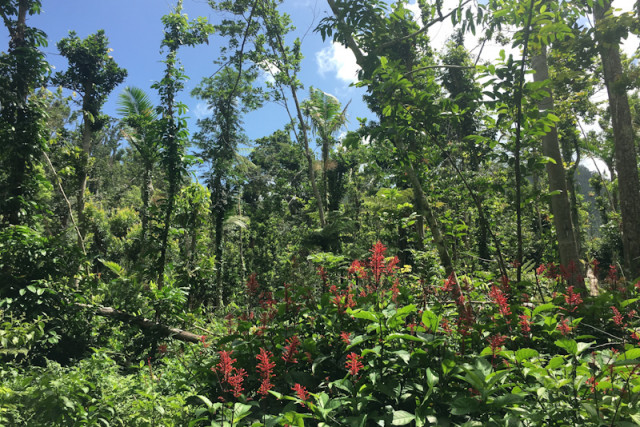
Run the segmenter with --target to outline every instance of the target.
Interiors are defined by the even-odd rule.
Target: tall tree
[[[211,195],[211,213],[215,223],[216,287],[218,294],[218,307],[224,307],[224,290],[222,281],[223,265],[223,238],[225,218],[236,191],[234,171],[239,159],[238,152],[238,145],[246,140],[242,130],[241,114],[254,109],[260,105],[261,99],[258,92],[253,90],[252,83],[258,75],[255,71],[246,71],[242,73],[230,67],[225,67],[212,78],[205,78],[193,92],[195,96],[206,101],[214,116],[197,121],[201,130],[195,136],[196,143],[202,150],[200,155],[210,166],[206,178]]]
[[[573,272],[570,282],[583,287],[585,282],[580,283],[579,277],[583,277],[580,261],[577,236],[575,235],[571,212],[566,176],[563,159],[561,153],[556,125],[552,124],[549,129],[542,137],[542,153],[553,161],[546,162],[546,167],[549,183],[549,188],[552,194],[551,199],[551,206],[558,245],[558,250],[561,264],[567,267],[574,266],[569,271]],[[534,82],[548,83],[549,77],[546,49],[544,42],[540,42],[536,55],[532,59],[532,67],[535,72],[534,77]],[[537,101],[541,114],[551,114],[554,110],[553,96],[550,88],[547,88],[548,93]]]
[[[124,116],[123,121],[125,125],[123,132],[127,140],[139,153],[143,166],[141,192],[142,198],[141,221],[141,248],[144,248],[148,228],[149,206],[150,197],[153,193],[153,170],[159,158],[159,140],[156,133],[157,121],[154,107],[147,94],[141,89],[134,87],[127,87],[120,95],[118,103],[119,107],[118,112]]]
[[[625,263],[634,278],[640,276],[640,182],[638,172],[638,161],[636,149],[634,142],[634,133],[627,93],[627,86],[623,72],[620,54],[620,38],[625,29],[617,24],[612,13],[610,0],[605,0],[601,2],[594,2],[593,9],[595,21],[595,36],[602,61],[603,73],[609,100],[609,106],[614,137],[614,146],[616,167],[618,174],[618,184],[620,199],[620,211],[622,219],[622,232]]]
[[[208,43],[208,37],[213,32],[213,28],[205,18],[200,17],[193,21],[189,21],[187,15],[182,13],[182,0],[178,0],[173,12],[163,16],[162,20],[165,29],[161,47],[167,49],[167,55],[165,61],[165,71],[163,79],[152,86],[159,91],[161,105],[156,109],[161,118],[159,124],[159,134],[163,148],[161,159],[167,174],[168,182],[168,188],[165,207],[164,224],[160,240],[160,252],[156,268],[159,286],[163,286],[169,232],[177,193],[181,182],[186,172],[186,165],[184,161],[184,154],[189,134],[186,124],[186,119],[180,115],[187,109],[185,105],[177,101],[177,95],[184,87],[184,82],[187,78],[179,64],[177,55],[180,46],[193,46],[204,43]]]
[[[101,114],[102,106],[113,89],[123,81],[127,75],[127,71],[119,67],[110,54],[111,50],[108,46],[108,40],[103,30],[99,30],[96,34],[89,35],[85,40],[80,39],[74,31],[70,32],[68,37],[61,40],[57,45],[60,52],[68,61],[69,65],[67,71],[55,73],[52,83],[74,91],[81,95],[82,124],[81,139],[81,156],[77,172],[78,183],[76,195],[76,208],[81,234],[84,239],[84,217],[85,195],[87,185],[94,134],[102,128],[107,121],[107,117]]]
[[[453,274],[454,270],[449,248],[433,210],[432,205],[424,190],[418,159],[422,157],[421,146],[418,142],[422,131],[433,136],[438,122],[437,96],[438,90],[431,67],[431,52],[425,32],[432,25],[450,17],[442,14],[440,8],[433,9],[434,17],[420,29],[413,19],[412,13],[399,1],[388,14],[386,2],[376,1],[364,3],[339,0],[328,0],[334,16],[324,19],[319,28],[323,36],[334,35],[334,40],[343,43],[352,51],[361,70],[360,77],[370,93],[366,96],[369,106],[381,118],[377,138],[390,140],[397,149],[404,173],[414,193],[414,201],[417,213],[425,219],[433,237],[441,262],[447,275]],[[419,109],[405,108],[409,105],[422,105]],[[417,70],[423,71],[420,78],[416,79]],[[428,21],[430,14],[423,18]]]
[[[309,99],[302,103],[303,112],[311,121],[312,129],[320,139],[322,150],[322,191],[323,203],[328,207],[328,194],[329,188],[327,176],[327,172],[329,167],[329,158],[331,146],[336,142],[335,135],[346,123],[346,111],[348,104],[343,109],[337,98],[318,89],[311,87],[309,93]]]
[[[45,112],[37,97],[30,97],[34,90],[45,83],[49,73],[49,67],[39,47],[46,46],[46,35],[41,31],[26,24],[27,16],[39,13],[41,5],[40,0],[13,0],[0,2],[0,14],[9,34],[9,44],[7,52],[0,53],[0,140],[4,142],[0,155],[0,224],[19,224],[25,222],[24,214],[35,189],[35,179],[34,167],[37,162],[39,153],[45,146],[44,124]]]

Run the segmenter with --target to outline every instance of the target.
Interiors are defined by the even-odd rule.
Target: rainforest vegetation
[[[43,0],[0,0],[0,13],[8,38],[0,54],[0,425],[13,426],[317,426],[429,425],[456,426],[631,426],[640,424],[640,186],[639,176],[640,78],[637,57],[620,50],[625,39],[640,32],[640,2],[621,12],[607,0],[417,0],[328,0],[310,33],[347,50],[359,67],[356,83],[372,116],[348,122],[350,106],[301,76],[304,39],[291,36],[296,23],[283,10],[281,0],[209,0],[209,17],[190,18],[181,0],[166,10],[157,40],[163,59],[149,87],[131,87],[104,30],[83,37],[73,31],[47,48],[68,61],[68,67],[52,69],[45,54],[46,34],[31,24],[33,17],[56,3]],[[180,60],[184,51],[207,43],[214,36],[225,40],[205,77],[188,94],[206,105],[208,113],[192,125],[184,99],[189,71]],[[287,117],[280,130],[254,138],[246,137],[246,116],[259,117],[266,107],[281,109]],[[428,29],[447,21],[453,29],[445,46],[433,46]],[[497,58],[482,56],[484,43],[503,46]],[[464,42],[472,37],[480,41],[480,52],[469,53]],[[117,112],[104,111],[107,99],[117,99]]]

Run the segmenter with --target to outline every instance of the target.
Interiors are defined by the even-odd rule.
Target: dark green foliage
[[[44,179],[36,167],[41,152],[45,147],[44,122],[46,114],[41,101],[36,97],[31,96],[35,90],[46,83],[50,69],[39,47],[46,46],[46,36],[42,31],[26,25],[26,17],[40,12],[41,2],[36,0],[3,1],[0,10],[9,34],[9,49],[0,53],[0,140],[4,144],[0,154],[0,224],[26,224],[31,215],[38,211],[34,201],[35,193],[38,189],[38,181]]]

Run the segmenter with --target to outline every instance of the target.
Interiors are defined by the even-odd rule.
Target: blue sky
[[[50,43],[44,50],[51,65],[58,71],[66,69],[66,61],[57,53],[56,42],[68,35],[69,30],[74,30],[83,38],[103,28],[110,41],[113,56],[120,66],[126,68],[129,74],[127,80],[112,93],[104,108],[105,113],[116,115],[116,98],[125,86],[136,86],[146,90],[155,101],[158,95],[149,86],[161,78],[164,66],[161,62],[164,56],[160,51],[163,27],[160,18],[175,6],[175,0],[43,0],[43,12],[30,18],[29,24],[46,31]],[[313,86],[337,97],[343,105],[351,101],[348,109],[349,129],[355,129],[358,125],[357,117],[374,118],[362,101],[363,90],[350,86],[355,80],[357,68],[352,54],[343,47],[321,39],[313,30],[319,21],[328,14],[328,6],[325,0],[285,0],[281,9],[290,15],[297,30],[288,38],[301,37],[304,57],[300,79],[305,87],[301,97],[306,98],[309,86]],[[212,75],[218,67],[213,62],[218,56],[220,47],[225,41],[213,34],[208,45],[180,49],[180,58],[189,78],[181,100],[189,107],[189,127],[192,132],[196,131],[196,119],[207,115],[206,105],[189,96],[190,91],[199,83],[202,77]],[[251,140],[268,135],[284,126],[289,120],[283,106],[268,103],[261,109],[246,116],[244,120],[246,134]],[[481,50],[478,38],[467,35],[465,45],[474,57],[481,52],[480,63],[496,60],[501,49],[518,56],[518,52],[492,42],[487,43]],[[203,16],[215,23],[222,17],[210,8],[206,0],[184,0],[184,12],[191,18]],[[429,28],[432,46],[441,51],[452,31],[451,21],[447,20]],[[638,37],[631,36],[622,42],[622,50],[631,56],[638,48]],[[633,10],[633,0],[614,0],[614,6],[625,11]],[[6,49],[8,39],[5,27],[0,25],[0,50]],[[593,100],[606,101],[606,92],[602,91]],[[446,1],[445,8],[453,7],[458,2]],[[419,13],[413,0],[409,7]],[[599,130],[596,124],[586,127]]]
[[[42,14],[29,18],[29,25],[42,29],[48,36],[49,46],[43,49],[55,71],[66,70],[66,60],[58,54],[56,43],[74,29],[81,39],[103,28],[109,39],[113,57],[120,66],[128,70],[128,76],[125,82],[112,93],[104,108],[105,113],[116,115],[117,96],[125,86],[136,86],[146,91],[157,102],[157,94],[149,87],[162,77],[164,66],[161,62],[164,56],[160,51],[163,27],[160,18],[175,6],[175,1],[163,0],[43,0]],[[300,77],[305,87],[302,93],[304,99],[307,95],[309,86],[314,86],[337,97],[343,105],[351,101],[348,111],[350,130],[358,127],[357,117],[373,117],[361,100],[364,91],[349,85],[355,78],[356,70],[347,58],[339,58],[330,41],[325,42],[313,30],[322,17],[327,15],[328,6],[324,0],[289,0],[284,2],[282,10],[290,15],[297,28],[289,40],[297,36],[303,38],[303,52],[305,56]],[[218,67],[212,62],[218,57],[220,46],[227,41],[213,34],[209,44],[193,48],[184,47],[178,52],[186,73],[190,78],[181,99],[189,108],[189,126],[192,133],[198,129],[195,124],[196,118],[207,116],[206,105],[189,96],[189,92],[198,84],[203,77],[212,75]],[[245,130],[250,139],[262,137],[282,128],[289,119],[282,105],[268,104],[261,109],[245,117]],[[183,10],[191,19],[200,16],[207,17],[213,24],[222,17],[210,8],[205,0],[184,0]],[[0,32],[1,49],[5,51],[7,44],[7,34],[4,26]]]

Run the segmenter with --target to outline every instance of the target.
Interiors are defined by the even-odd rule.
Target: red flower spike
[[[563,336],[568,334],[571,332],[572,328],[569,324],[568,326],[568,321],[567,319],[563,319],[559,322],[558,323],[557,328],[561,333]]]
[[[354,260],[348,270],[348,274],[356,276],[357,278],[364,279],[367,277],[367,273],[364,267],[360,261],[358,260]]]
[[[297,382],[292,389],[300,400],[307,401],[309,398],[309,394],[305,387],[301,385]]]
[[[528,315],[524,314],[523,315],[519,315],[520,320],[519,324],[522,332],[524,334],[529,334],[531,331],[531,325],[529,319],[530,319]]]
[[[236,374],[229,376],[227,383],[231,386],[231,390],[235,398],[241,397],[240,396],[244,390],[243,385],[244,378],[248,376],[244,369],[240,369],[236,370]]]
[[[613,310],[614,315],[612,319],[616,325],[621,326],[627,326],[624,323],[623,317],[617,308],[613,306],[611,306],[612,312]]]
[[[571,312],[575,312],[578,307],[583,301],[581,297],[580,293],[575,293],[573,285],[567,288],[567,293],[564,297],[565,301],[568,306],[567,310]]]
[[[271,378],[274,376],[273,371],[276,365],[275,362],[271,361],[273,354],[263,348],[260,348],[260,353],[255,357],[259,362],[257,366],[257,370],[260,376],[261,380],[261,384],[258,393],[264,396],[275,386],[271,382]]]
[[[348,369],[350,374],[354,376],[358,374],[361,368],[362,369],[364,365],[360,362],[361,356],[353,352],[352,352],[347,356],[347,360],[345,364],[345,368]]]
[[[491,336],[487,339],[489,343],[492,353],[493,356],[497,355],[500,351],[501,350],[503,345],[506,340],[506,337],[500,334],[496,334],[498,335]]]
[[[231,358],[232,351],[228,352],[223,350],[219,352],[220,360],[216,367],[210,369],[219,371],[223,377],[223,381],[228,382],[230,376],[235,369],[232,364],[238,360]]]
[[[392,293],[392,301],[395,303],[397,303],[397,299],[400,293],[399,286],[399,281],[396,279],[393,284],[391,289]]]
[[[344,332],[345,331],[341,332],[340,336],[343,342],[347,345],[349,345],[351,342],[350,337],[350,333]]]
[[[259,286],[259,285],[256,279],[257,274],[256,273],[252,273],[249,277],[249,278],[245,286],[247,290],[248,295],[250,298],[254,297],[257,293]]]
[[[287,345],[285,347],[281,358],[287,363],[298,363],[295,357],[295,355],[300,352],[297,348],[301,343],[298,337],[295,335],[286,340]]]
[[[200,342],[202,343],[204,348],[208,348],[209,346],[208,342],[207,344],[206,341],[206,336],[204,335],[203,334],[200,338]]]
[[[505,319],[507,323],[510,323],[510,319],[507,317],[512,314],[511,309],[508,303],[507,298],[501,290],[497,286],[493,285],[491,291],[490,289],[489,295],[498,306],[501,314]]]
[[[384,262],[386,250],[387,248],[379,241],[374,244],[374,245],[370,251],[372,253],[369,264],[373,274],[375,282],[379,283],[382,273],[385,268],[385,264]]]

